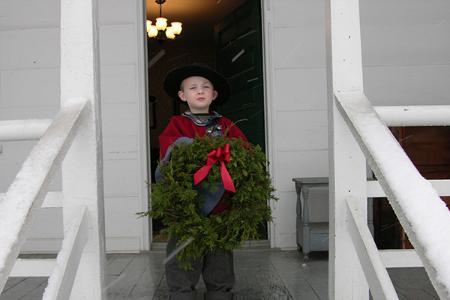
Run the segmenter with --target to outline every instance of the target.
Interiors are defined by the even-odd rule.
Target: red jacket
[[[194,138],[198,136],[201,137],[205,135],[206,131],[206,126],[198,126],[187,117],[183,116],[173,116],[165,129],[161,134],[159,138],[160,148],[160,158],[163,158],[169,146],[176,140],[181,137],[185,137]],[[221,125],[223,135],[226,131],[228,137],[240,138],[245,141],[247,141],[247,139],[240,129],[230,120],[228,118],[221,116],[216,123]]]
[[[204,136],[206,133],[207,126],[197,126],[190,118],[180,115],[182,116],[173,116],[165,129],[161,134],[159,138],[160,146],[160,159],[164,158],[169,147],[178,139],[182,137],[194,138]],[[222,116],[218,119],[216,124],[221,125],[223,135],[228,134],[225,136],[232,138],[240,138],[245,141],[247,141],[247,139],[240,129],[230,120]],[[212,211],[211,214],[218,214],[231,208],[230,205],[224,198],[228,197],[226,194],[217,204]]]

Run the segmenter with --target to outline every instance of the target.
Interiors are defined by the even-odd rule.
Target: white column
[[[348,217],[346,213],[346,197],[352,196],[361,200],[358,205],[366,223],[367,219],[366,178],[366,166],[364,157],[343,118],[337,109],[334,94],[347,93],[363,94],[363,88],[359,12],[359,0],[327,0],[326,29],[327,41],[328,106],[329,133],[330,189],[330,213],[329,278],[329,299],[368,299],[369,295],[368,286],[365,279],[347,228]]]
[[[87,207],[88,215],[88,240],[81,258],[71,295],[71,299],[103,299],[104,276],[103,271],[105,251],[103,181],[101,121],[99,85],[99,59],[97,13],[98,0],[61,0],[61,105],[63,106],[77,98],[86,98],[89,102],[89,106],[82,118],[83,122],[62,166],[63,188],[64,201],[63,205],[64,227],[66,231],[76,214],[77,209],[82,205]]]

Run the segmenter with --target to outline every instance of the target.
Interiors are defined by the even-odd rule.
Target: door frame
[[[264,102],[265,146],[267,159],[271,162],[269,169],[271,176],[273,182],[277,176],[274,167],[275,155],[273,128],[274,113],[273,90],[273,81],[272,77],[274,72],[272,61],[272,17],[273,11],[271,5],[270,0],[259,0],[261,9],[261,25],[262,55]],[[138,54],[139,60],[139,78],[138,82],[144,82],[139,88],[140,102],[140,117],[143,118],[140,122],[140,128],[144,128],[145,132],[139,135],[146,138],[140,145],[140,149],[146,150],[141,152],[141,161],[145,162],[145,166],[141,166],[142,176],[147,182],[151,182],[152,175],[150,165],[150,140],[149,117],[147,114],[148,82],[148,77],[147,38],[145,27],[146,15],[146,1],[141,1],[142,5],[138,6],[138,21],[142,25],[137,27],[141,43]],[[152,223],[150,218],[145,218],[142,240],[144,241],[143,250],[151,250],[153,241]],[[275,226],[273,222],[268,222],[268,238],[271,248],[276,246]],[[149,210],[148,194],[151,190],[145,186],[141,190],[143,197],[142,206],[143,210]],[[270,208],[275,209],[273,201]]]
[[[138,105],[139,114],[138,126],[139,130],[138,134],[139,144],[139,160],[141,163],[139,167],[140,174],[139,178],[143,179],[138,183],[139,191],[140,206],[139,211],[149,211],[149,189],[147,185],[151,178],[149,162],[150,162],[150,142],[149,119],[147,111],[148,101],[148,67],[146,21],[146,1],[137,0],[136,19],[136,29],[137,34],[136,39],[138,43],[137,48],[137,54],[138,62],[136,68],[137,83]],[[147,251],[151,249],[151,224],[150,219],[146,217],[140,218],[141,234],[141,240],[142,242],[140,247],[141,251]]]
[[[275,106],[273,94],[273,78],[275,70],[274,70],[272,58],[273,50],[272,44],[273,38],[272,34],[273,12],[273,5],[271,0],[260,0],[261,6],[262,48],[263,53],[262,57],[263,71],[264,109],[265,139],[265,147],[267,159],[269,160],[269,171],[271,175],[272,183],[274,184],[276,178],[275,159],[275,138],[273,132],[273,126],[275,118]],[[275,221],[268,222],[268,238],[271,248],[276,247],[276,240]],[[270,204],[273,212],[275,208],[275,204],[272,200]]]

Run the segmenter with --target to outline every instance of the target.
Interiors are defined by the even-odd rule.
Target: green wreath
[[[232,250],[238,247],[243,241],[258,238],[258,225],[262,222],[271,220],[271,212],[269,200],[276,200],[267,167],[267,161],[265,155],[259,146],[253,146],[248,143],[236,138],[206,137],[195,138],[192,144],[179,144],[173,148],[170,162],[160,165],[162,181],[151,186],[151,210],[145,214],[155,218],[160,218],[171,236],[176,236],[180,244],[190,238],[194,238],[193,242],[177,255],[177,259],[185,266],[189,265],[188,261],[214,249]],[[205,216],[200,213],[201,202],[193,185],[193,176],[201,167],[205,165],[208,154],[213,150],[223,146],[228,143],[230,147],[231,160],[226,167],[234,183],[237,192],[229,194],[228,199],[231,209],[220,214]],[[208,175],[201,184],[214,188],[214,184],[221,181],[220,164],[213,165]]]

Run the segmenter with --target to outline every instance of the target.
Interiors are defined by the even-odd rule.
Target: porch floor
[[[272,249],[253,249],[235,251],[235,270],[236,274],[235,299],[327,299],[328,267],[327,253],[312,253],[308,262],[304,262],[301,253],[294,251],[283,251]],[[168,291],[165,283],[163,263],[164,251],[152,251],[147,253],[137,254],[111,254],[107,255],[106,274],[106,286],[108,299],[168,299]],[[400,299],[439,299],[422,267],[411,269],[390,269],[389,273],[397,290]],[[0,300],[25,299],[41,299],[42,295],[47,283],[47,278],[10,278],[7,283],[3,292],[0,296]],[[204,286],[201,281],[198,286],[198,299],[202,299],[201,294],[204,290]]]

